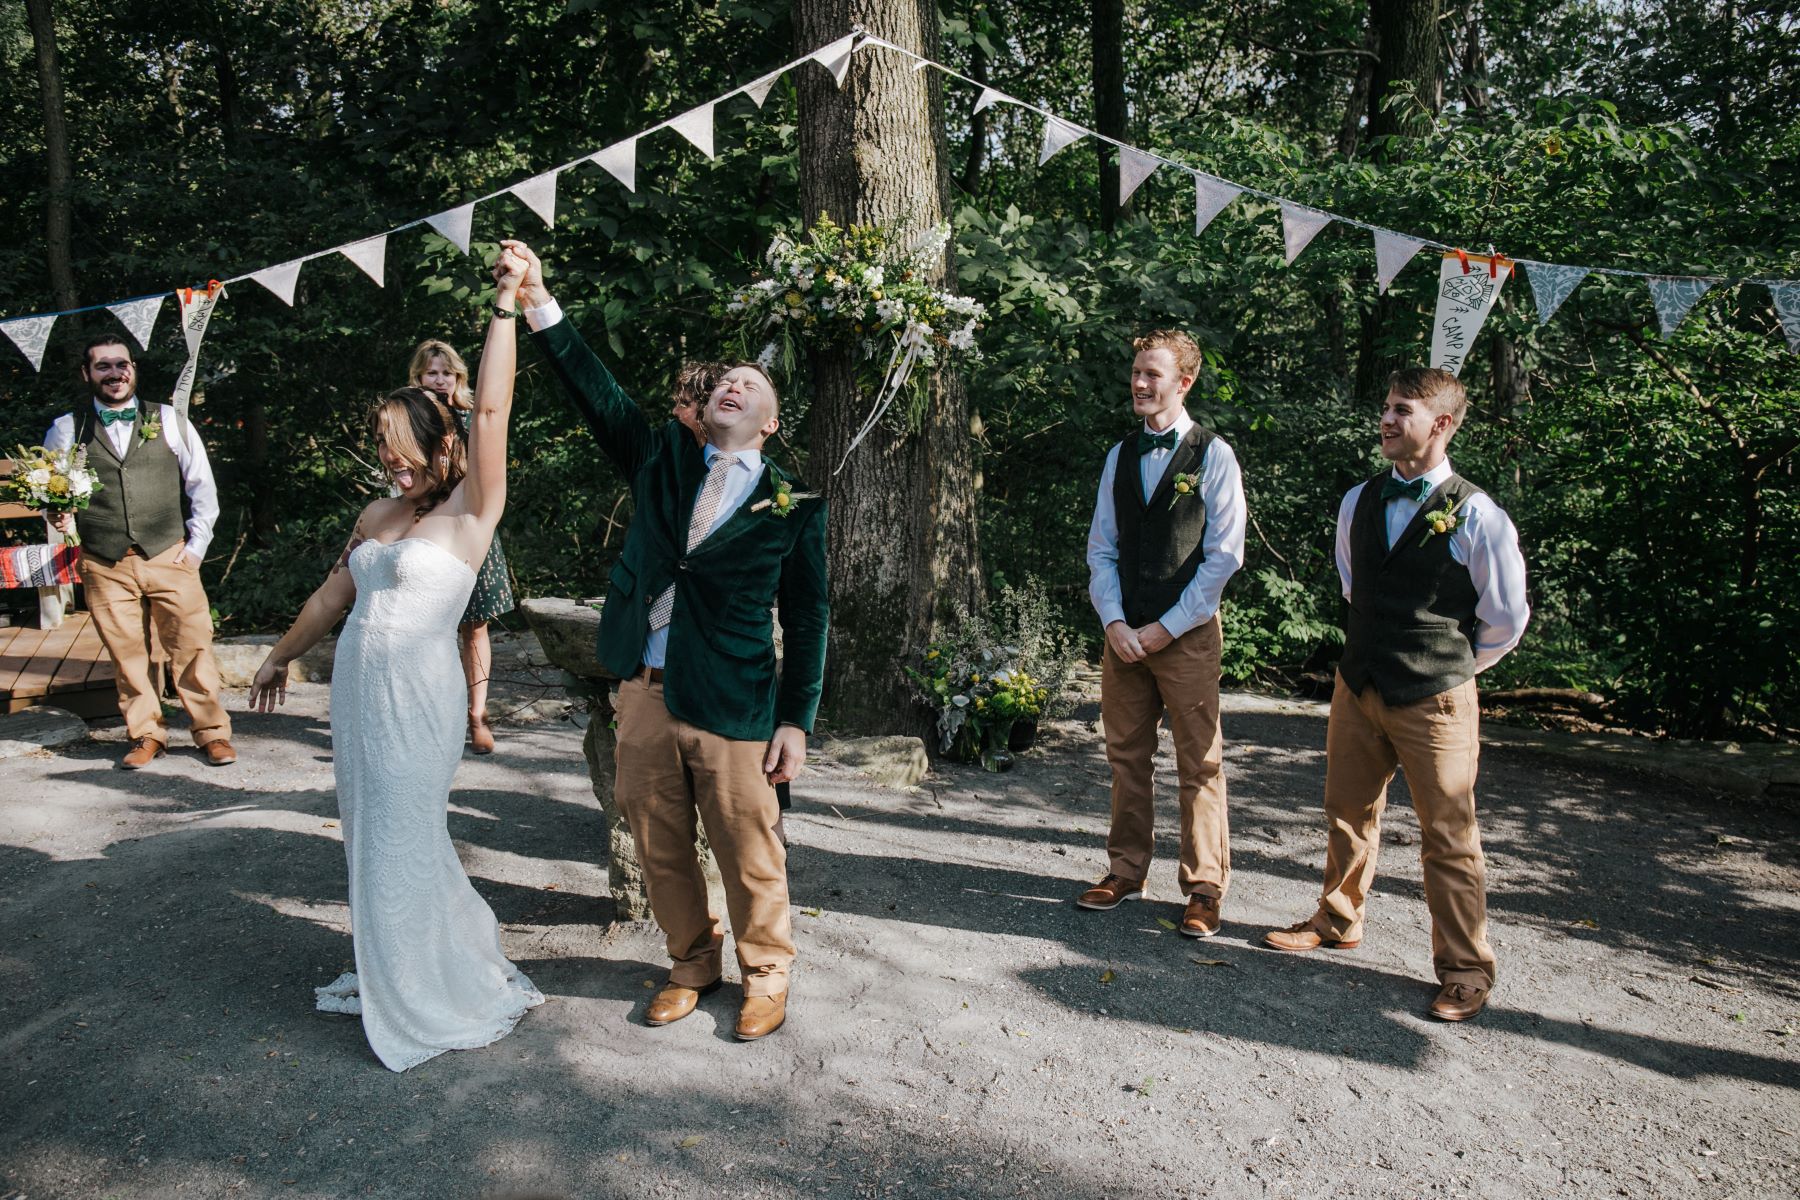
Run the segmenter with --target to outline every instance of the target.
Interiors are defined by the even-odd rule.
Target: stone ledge
[[[74,713],[50,705],[38,705],[0,716],[0,760],[51,749],[85,740],[90,736],[86,722]]]
[[[213,642],[213,650],[225,687],[241,688],[250,686],[257,671],[280,637],[272,634],[257,634],[218,639]],[[335,654],[335,638],[328,636],[289,666],[290,682],[328,683],[331,679],[333,659]]]
[[[883,786],[905,789],[916,786],[930,770],[930,763],[923,740],[917,737],[900,735],[860,737],[836,737],[827,735],[818,741],[815,748],[819,756],[854,770]]]

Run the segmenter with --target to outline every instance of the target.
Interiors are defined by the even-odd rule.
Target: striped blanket
[[[0,588],[28,588],[54,586],[80,582],[76,566],[80,553],[79,547],[66,544],[58,546],[36,545],[0,547]]]

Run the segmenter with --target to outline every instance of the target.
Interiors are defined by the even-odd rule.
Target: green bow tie
[[[1158,434],[1141,433],[1138,442],[1138,451],[1140,455],[1148,453],[1156,449],[1173,450],[1179,441],[1179,436],[1176,430],[1172,427]]]
[[[1426,478],[1420,477],[1410,481],[1403,481],[1391,475],[1383,483],[1381,498],[1384,502],[1394,498],[1404,498],[1419,503],[1430,493],[1432,485]]]
[[[97,414],[103,426],[109,427],[117,423],[132,423],[136,420],[137,411],[135,407],[120,410],[100,409]]]

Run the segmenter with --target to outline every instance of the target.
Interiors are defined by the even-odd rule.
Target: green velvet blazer
[[[690,431],[674,420],[655,428],[566,319],[532,336],[602,448],[629,483],[635,508],[602,610],[596,657],[609,672],[624,680],[639,672],[649,632],[649,606],[672,582],[676,591],[663,679],[666,705],[673,716],[726,738],[767,741],[779,724],[792,724],[810,733],[820,700],[828,625],[825,506],[820,498],[797,498],[784,516],[770,502],[781,473],[765,458],[764,474],[740,508],[692,551],[686,550],[688,522],[707,472],[702,453]],[[785,639],[782,669],[778,680],[770,609],[778,605]]]

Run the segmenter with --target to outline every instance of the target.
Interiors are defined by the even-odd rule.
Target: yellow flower
[[[785,510],[791,506],[792,502],[791,494],[787,491],[783,490],[777,490],[774,495],[773,500],[776,508]]]
[[[926,652],[925,657],[927,661],[934,660],[940,657],[940,652],[936,649],[931,649]]]
[[[46,489],[50,495],[65,495],[69,492],[70,484],[66,475],[56,474],[51,477]]]
[[[786,303],[791,307],[800,307],[803,303],[803,298],[798,291],[788,291],[785,296]]]
[[[871,299],[879,301],[885,296],[881,288],[871,289],[870,295]]]
[[[1179,481],[1174,486],[1176,491],[1183,494],[1187,494],[1192,490],[1190,485],[1185,481]]]

